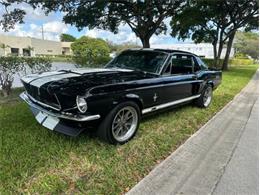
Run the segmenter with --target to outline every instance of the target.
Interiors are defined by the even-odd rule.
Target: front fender
[[[123,102],[128,101],[132,101],[134,102],[139,106],[140,110],[140,112],[143,108],[144,102],[143,104],[143,99],[137,94],[132,93],[129,93],[125,94],[120,97],[119,96],[116,102],[116,106],[117,105]]]

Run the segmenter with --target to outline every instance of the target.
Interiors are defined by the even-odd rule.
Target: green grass
[[[47,194],[65,193],[94,194],[121,194],[127,191],[151,171],[154,166],[164,159],[172,152],[182,144],[236,95],[248,82],[257,69],[257,65],[250,66],[239,66],[233,67],[229,72],[224,72],[222,85],[214,92],[214,99],[212,105],[207,109],[200,109],[190,105],[185,106],[147,118],[141,122],[139,131],[134,139],[125,145],[119,146],[115,146],[104,143],[86,133],[76,138],[72,138],[53,132],[42,127],[38,124],[30,112],[27,106],[19,101],[0,104],[1,159],[0,186],[0,194],[16,193]]]

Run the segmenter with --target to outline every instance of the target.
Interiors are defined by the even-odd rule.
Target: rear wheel
[[[99,127],[98,130],[98,136],[104,140],[110,143],[115,144],[120,143],[118,144],[123,144],[133,138],[137,131],[139,126],[140,116],[140,110],[137,104],[133,102],[124,102],[115,107],[106,117],[102,122]]]
[[[211,85],[207,85],[203,91],[200,97],[196,100],[196,104],[198,107],[205,108],[209,107],[210,103],[211,104],[213,93],[212,87]]]

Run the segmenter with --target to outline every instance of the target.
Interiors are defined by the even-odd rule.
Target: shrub
[[[51,66],[51,62],[50,59],[46,58],[36,57],[27,57],[29,58],[21,57],[10,56],[6,57],[0,57],[0,86],[2,90],[4,96],[8,96],[10,94],[15,74],[17,74],[20,76],[24,75],[24,74],[40,72],[50,70]]]
[[[247,65],[254,64],[254,60],[246,58],[233,58],[229,60],[229,64],[232,65]],[[220,59],[220,62],[218,66],[217,67],[214,63],[214,59],[209,59],[203,58],[205,59],[202,59],[208,66],[209,67],[221,68],[222,62],[223,64],[223,59]]]
[[[29,58],[23,58],[24,64],[25,66],[29,67],[30,71],[30,73],[43,72],[50,70],[52,65],[51,60],[50,58],[42,57],[31,57]],[[26,68],[25,69],[26,71]]]
[[[217,66],[215,65],[214,60],[215,59],[211,59],[203,58],[205,59],[201,59],[206,63],[207,66],[213,68],[213,67],[217,68],[221,68],[221,64],[223,63],[223,59],[220,59],[219,61],[219,65]]]
[[[250,65],[254,63],[254,60],[250,59],[240,58],[234,58],[230,60],[230,64],[235,65]]]
[[[12,83],[13,85],[14,76],[16,73],[22,71],[24,66],[23,65],[23,61],[21,58],[15,57],[9,56],[11,57],[0,57],[0,85],[2,89],[3,94],[5,97],[9,95],[11,91]]]
[[[102,65],[108,62],[110,59],[109,55],[110,51],[109,47],[106,41],[99,39],[84,36],[74,42],[71,46],[73,53],[74,54],[73,59],[77,65],[84,66],[93,67],[97,67]]]

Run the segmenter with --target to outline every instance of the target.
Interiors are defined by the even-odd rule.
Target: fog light
[[[81,113],[85,113],[86,112],[88,107],[87,104],[86,100],[82,97],[77,96],[76,101],[78,109]]]

